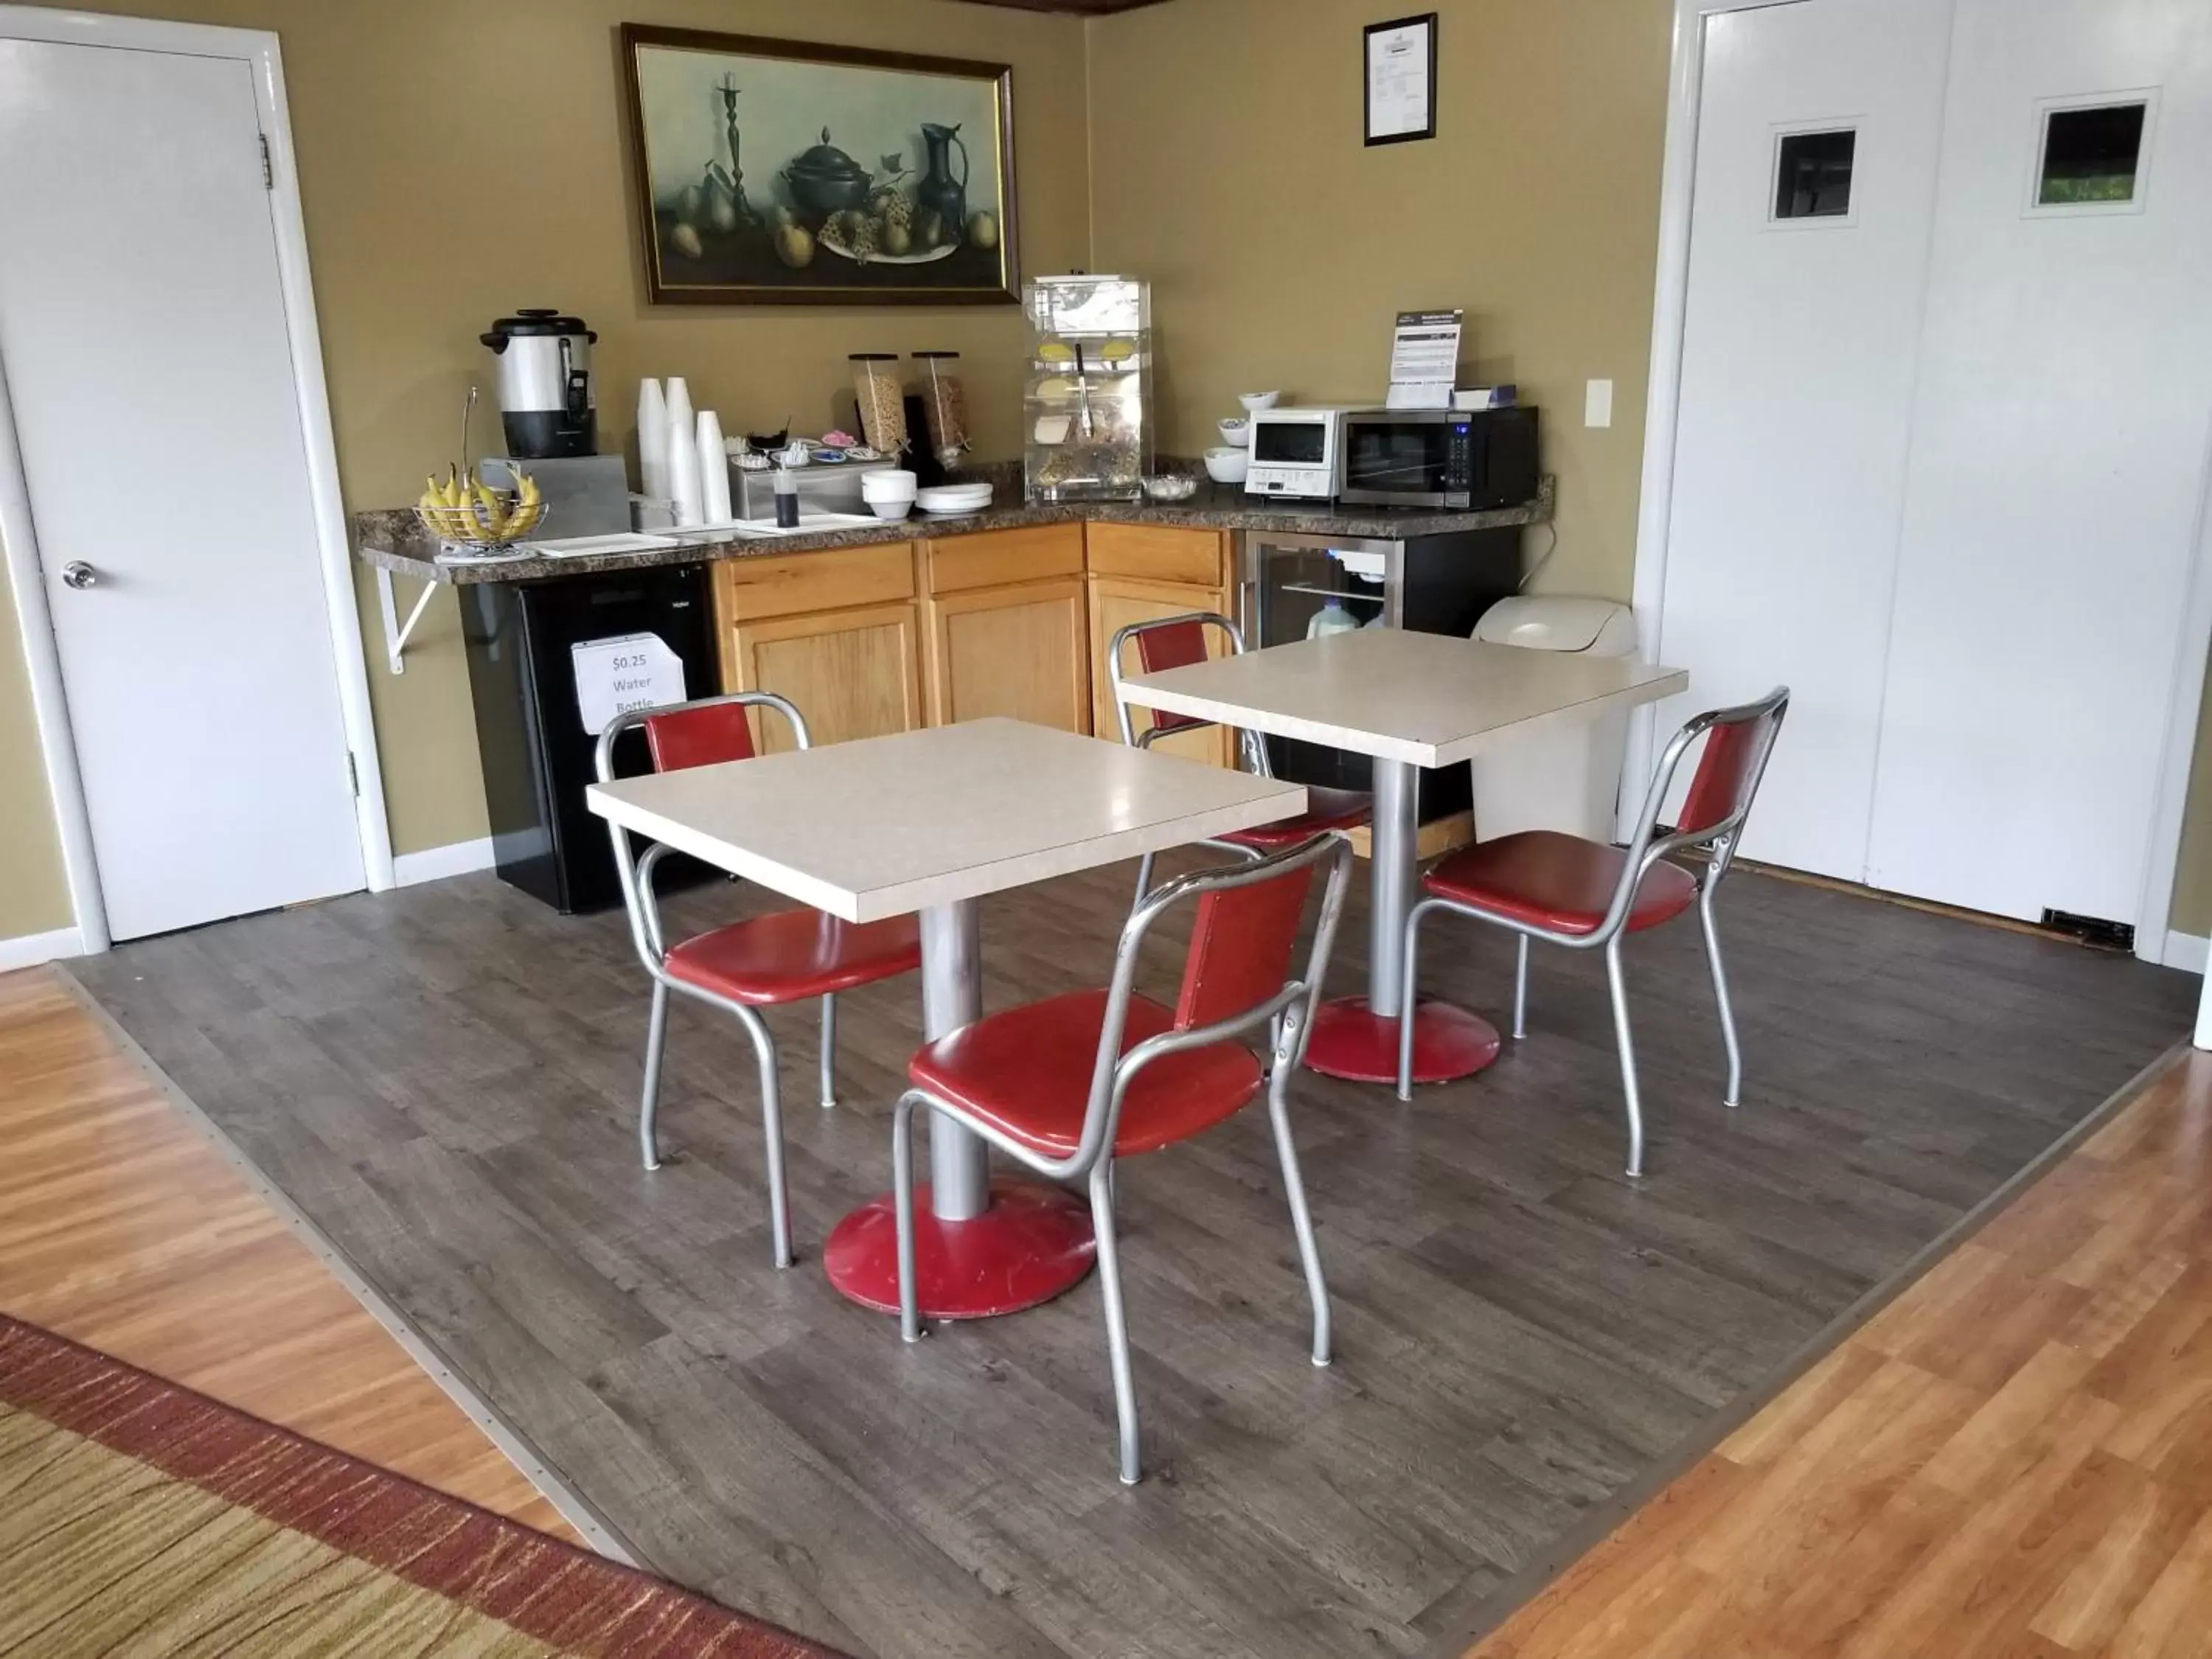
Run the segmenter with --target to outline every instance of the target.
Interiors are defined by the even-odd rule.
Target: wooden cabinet
[[[1221,588],[1093,574],[1088,581],[1094,729],[1099,736],[1119,741],[1119,726],[1107,663],[1107,651],[1116,631],[1128,624],[1194,611],[1224,611],[1226,595]],[[1231,738],[1224,728],[1209,727],[1161,739],[1155,746],[1160,752],[1182,755],[1224,767],[1231,764]],[[1124,672],[1139,672],[1133,647],[1125,650]],[[1217,655],[1227,645],[1217,630],[1208,630]],[[1150,723],[1133,711],[1132,718],[1139,734]]]
[[[1091,702],[1084,582],[1079,575],[936,594],[926,605],[926,678],[929,723],[939,725],[991,716],[1006,716],[1078,732],[1091,732]]]
[[[1231,534],[1222,532],[1154,526],[1097,522],[1086,526],[1087,568],[1092,575],[1128,578],[1146,581],[1182,584],[1212,589],[1225,589],[1231,582]]]
[[[801,709],[815,743],[830,743],[996,715],[1118,739],[1118,726],[1104,665],[1105,642],[1124,624],[1187,611],[1227,609],[1232,538],[1218,532],[1150,526],[1066,522],[812,552],[726,559],[714,567],[714,605],[725,689],[777,692]],[[1232,750],[1228,734],[1208,729],[1161,741],[1161,750],[1228,765]],[[784,721],[756,714],[756,740],[765,753],[791,746]]]
[[[825,744],[914,729],[922,724],[921,625],[913,544],[901,543],[783,556],[724,560],[714,568],[714,606],[724,690],[772,691],[790,700],[805,717],[813,742]],[[756,742],[763,753],[793,747],[787,721],[757,711],[752,716]]]
[[[902,542],[781,556],[726,559],[714,567],[718,619],[731,623],[915,599],[916,595],[914,544]]]
[[[724,634],[726,690],[772,691],[791,701],[805,718],[813,743],[822,744],[915,729],[922,724],[919,609],[912,602],[782,617],[730,626]],[[787,721],[753,711],[756,744],[763,754],[793,748]]]
[[[1069,522],[984,532],[922,543],[927,592],[933,596],[972,589],[1040,581],[1057,577],[1079,577],[1085,572],[1085,527],[1081,523]]]

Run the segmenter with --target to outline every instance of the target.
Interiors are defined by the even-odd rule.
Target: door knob
[[[88,563],[80,559],[65,563],[61,573],[61,579],[65,585],[74,589],[83,590],[94,586],[99,580],[98,572]]]

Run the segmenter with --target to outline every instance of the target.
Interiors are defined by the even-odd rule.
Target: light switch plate
[[[1613,420],[1613,382],[1611,379],[1597,379],[1586,381],[1585,427],[1594,428],[1610,428]]]

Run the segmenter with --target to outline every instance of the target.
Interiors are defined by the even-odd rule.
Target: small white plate
[[[925,513],[972,513],[988,506],[993,500],[994,488],[988,484],[961,486],[939,486],[918,491],[915,503]]]

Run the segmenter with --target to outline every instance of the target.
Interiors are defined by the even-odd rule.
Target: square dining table
[[[623,827],[850,922],[920,913],[925,1033],[932,1041],[975,1021],[983,1012],[977,901],[993,894],[1291,817],[1305,811],[1304,787],[1008,719],[991,718],[589,786],[590,810]],[[916,1238],[921,1310],[939,1320],[1017,1312],[1066,1291],[1091,1270],[1095,1248],[1085,1206],[1055,1186],[991,1181],[987,1142],[947,1118],[932,1116],[929,1182]],[[824,1247],[824,1270],[841,1292],[870,1308],[896,1314],[898,1305],[894,1202],[888,1191],[842,1219]],[[1109,974],[1115,939],[1096,942],[1100,981]]]
[[[1413,989],[1401,985],[1403,933],[1417,887],[1418,770],[1464,762],[1502,744],[1538,738],[1633,705],[1651,702],[1687,689],[1686,672],[1627,658],[1595,658],[1381,627],[1348,630],[1135,677],[1126,682],[1130,702],[1153,709],[1372,757],[1374,781],[1368,994],[1333,1000],[1317,1013],[1308,1042],[1307,1065],[1327,1074],[1360,1081],[1395,1082],[1401,1002]],[[1500,1048],[1498,1030],[1481,1017],[1437,1001],[1421,1001],[1415,1011],[1413,1079],[1435,1083],[1472,1074],[1492,1063]]]

